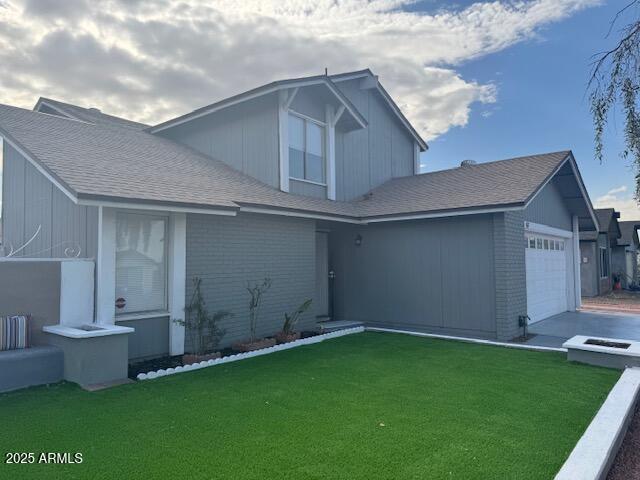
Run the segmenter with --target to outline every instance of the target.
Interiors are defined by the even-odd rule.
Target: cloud
[[[405,10],[416,0],[296,0],[184,0],[180,2],[107,0],[97,1],[5,0],[5,8],[0,8],[0,62],[4,67],[0,82],[0,102],[29,107],[43,94],[152,124],[272,80],[321,73],[326,66],[333,73],[370,67],[380,76],[383,83],[426,139],[433,139],[453,127],[466,125],[473,105],[495,103],[499,95],[495,84],[465,80],[456,69],[464,62],[487,55],[536,36],[541,27],[563,19],[580,10],[596,4],[598,0],[550,0],[478,2],[465,8],[446,8],[430,14]]]
[[[597,208],[613,208],[621,214],[620,220],[624,221],[631,220],[640,220],[640,207],[638,203],[633,197],[632,195],[626,193],[628,189],[627,186],[623,185],[622,186],[609,190],[606,194],[595,199],[594,206]]]

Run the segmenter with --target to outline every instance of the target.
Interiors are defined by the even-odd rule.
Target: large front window
[[[294,114],[289,114],[289,172],[290,178],[309,181],[324,184],[325,182],[324,127],[318,123]]]
[[[116,218],[116,314],[127,314],[167,310],[167,217],[161,216],[132,213],[117,213]]]

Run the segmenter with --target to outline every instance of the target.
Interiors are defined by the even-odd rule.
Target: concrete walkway
[[[640,341],[640,315],[634,314],[586,311],[568,312],[557,315],[536,323],[529,327],[529,332],[537,335],[525,343],[533,345],[553,347],[560,347],[567,339],[577,335],[581,335],[623,339]]]

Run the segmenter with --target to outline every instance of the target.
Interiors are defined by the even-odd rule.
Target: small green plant
[[[219,328],[219,323],[226,318],[233,316],[232,313],[225,311],[218,311],[213,314],[209,314],[208,310],[201,291],[202,278],[196,277],[193,280],[194,290],[189,304],[185,309],[185,319],[173,319],[174,322],[185,327],[191,340],[191,353],[195,355],[202,355],[213,352],[224,335],[226,330]]]
[[[250,342],[256,342],[256,331],[260,308],[263,294],[270,289],[272,283],[270,278],[266,277],[261,283],[253,283],[248,282],[247,289],[251,297],[249,305],[250,336]]]
[[[310,307],[312,303],[312,299],[307,299],[293,312],[291,314],[287,313],[284,314],[285,320],[283,325],[282,332],[288,335],[293,334],[296,325],[301,315],[303,315]]]

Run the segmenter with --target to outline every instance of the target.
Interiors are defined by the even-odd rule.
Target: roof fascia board
[[[38,161],[34,155],[24,148],[1,128],[0,129],[0,136],[17,151],[40,173],[44,176],[69,198],[74,204],[78,204],[77,194],[52,172],[51,172]]]
[[[346,223],[365,225],[371,223],[378,223],[396,221],[403,221],[471,215],[494,213],[522,210],[525,207],[521,206],[512,206],[489,208],[484,208],[442,212],[399,215],[393,215],[382,217],[347,217],[328,214],[320,214],[278,209],[249,206],[240,206],[240,212],[267,214],[303,218],[308,218]]]
[[[287,81],[283,83],[277,83],[271,86],[261,87],[247,93],[238,95],[229,99],[220,101],[201,111],[196,113],[193,112],[150,128],[147,131],[151,133],[156,133],[191,121],[241,103],[272,93],[291,88],[298,88],[322,84],[326,85],[328,89],[332,92],[351,114],[362,128],[366,128],[367,124],[366,120],[348,100],[332,83],[328,78],[323,76],[319,78],[304,79],[293,81]]]
[[[123,209],[154,211],[166,212],[203,214],[229,216],[236,216],[238,209],[220,209],[204,208],[184,207],[162,204],[151,204],[142,202],[120,201],[95,200],[91,199],[79,199],[78,205]]]
[[[569,159],[572,170],[578,181],[578,185],[587,205],[590,215],[595,226],[597,231],[599,227],[596,215],[582,178],[578,168],[574,157],[572,152],[569,152]]]
[[[525,206],[519,205],[521,206],[510,206],[490,208],[479,208],[429,213],[402,215],[394,215],[382,217],[363,217],[364,223],[376,223],[392,221],[413,220],[437,218],[462,216],[467,215],[485,214],[492,213],[499,213],[509,211],[514,211],[523,210]]]
[[[328,214],[324,214],[310,213],[297,211],[268,208],[241,206],[240,211],[242,212],[285,216],[289,217],[308,218],[312,219],[333,221],[345,223],[358,224],[364,224],[365,222],[354,217],[344,217]]]

